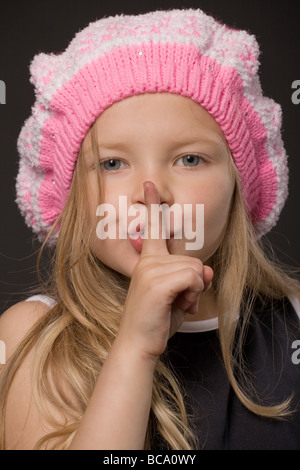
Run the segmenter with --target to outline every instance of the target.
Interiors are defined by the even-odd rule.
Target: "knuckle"
[[[199,280],[199,273],[192,267],[190,268],[188,268],[188,274],[190,281],[194,282]]]
[[[199,272],[193,268],[189,268],[187,272],[187,279],[189,284],[198,290],[203,290],[204,285],[203,280],[201,273],[202,272]]]
[[[196,258],[195,257],[193,261],[194,265],[194,266],[197,271],[197,272],[202,273],[203,269],[203,265],[200,259]]]

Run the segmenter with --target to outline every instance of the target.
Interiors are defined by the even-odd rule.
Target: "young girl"
[[[198,10],[176,10],[100,19],[80,32],[61,55],[38,54],[31,64],[31,77],[37,94],[31,117],[26,121],[19,138],[20,167],[17,182],[17,201],[27,223],[50,250],[49,280],[36,295],[10,308],[0,318],[0,339],[5,343],[7,360],[1,371],[1,449],[300,449],[300,367],[296,348],[300,339],[299,316],[300,284],[264,255],[260,239],[276,224],[287,195],[287,160],[281,137],[281,109],[274,101],[263,96],[258,77],[258,48],[255,38],[244,31],[230,29]],[[199,242],[203,230],[204,243],[192,244],[188,225]],[[169,234],[165,232],[166,207],[170,209]]]

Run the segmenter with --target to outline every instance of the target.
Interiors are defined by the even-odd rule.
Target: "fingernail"
[[[204,288],[203,292],[204,292],[208,291],[211,287],[212,286],[212,282],[210,282],[209,285]]]

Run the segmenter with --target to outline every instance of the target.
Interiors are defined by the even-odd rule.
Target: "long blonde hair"
[[[130,280],[108,268],[92,254],[91,247],[96,231],[88,219],[85,198],[87,188],[86,171],[82,150],[78,158],[68,200],[59,221],[60,229],[55,254],[50,251],[49,269],[51,276],[44,291],[56,301],[55,306],[31,329],[7,363],[1,378],[0,397],[0,448],[5,449],[5,408],[10,385],[18,368],[29,351],[36,347],[32,379],[34,399],[40,411],[57,430],[45,436],[36,444],[36,448],[66,449],[71,441],[84,413],[94,388],[99,373],[117,333]],[[267,259],[255,236],[245,211],[236,171],[236,186],[228,222],[228,227],[222,243],[213,257],[214,280],[213,287],[218,299],[219,311],[219,337],[225,366],[229,380],[237,396],[248,409],[257,415],[280,419],[289,413],[289,400],[270,407],[253,398],[253,393],[242,360],[243,332],[246,328],[253,301],[257,297],[281,298],[293,292],[299,291],[299,283]],[[197,443],[190,426],[179,382],[161,358],[155,369],[151,409],[144,449],[150,449],[155,436],[159,436],[165,447],[176,450],[201,447],[201,443]],[[63,425],[55,420],[47,410],[48,400],[66,415],[68,424]],[[234,346],[238,316],[242,305],[245,312],[240,341]],[[245,302],[245,290],[252,293]],[[66,393],[66,386],[73,394]]]

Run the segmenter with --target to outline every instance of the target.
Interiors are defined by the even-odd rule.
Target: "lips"
[[[141,253],[142,249],[143,240],[140,236],[139,238],[129,238],[130,242],[137,252]]]
[[[143,237],[145,229],[145,225],[143,223],[142,226],[139,222],[139,224],[137,224],[135,231],[131,233],[129,231],[129,239],[132,245],[135,249],[137,251],[140,253],[142,251]]]
[[[143,238],[145,230],[145,224],[142,224],[138,223],[135,228],[128,231],[128,234],[130,239],[134,239]]]
[[[135,249],[137,252],[141,253],[142,249],[143,242],[145,230],[145,226],[143,223],[141,226],[140,222],[136,227],[136,228],[135,232],[131,233],[129,233],[129,239],[132,245]],[[167,246],[169,245],[174,236],[174,232],[170,232],[170,237],[166,240]]]

